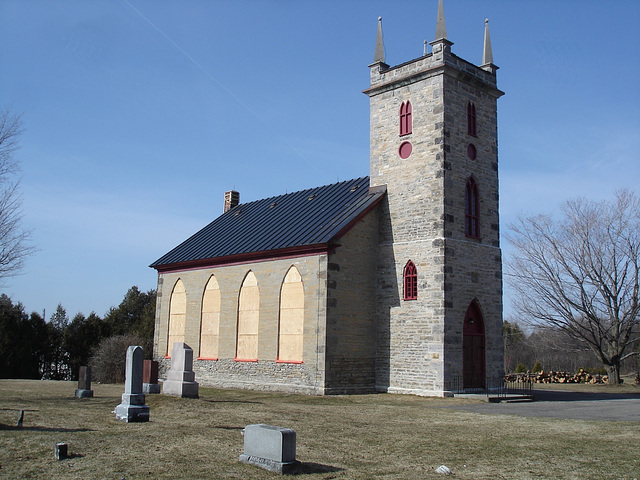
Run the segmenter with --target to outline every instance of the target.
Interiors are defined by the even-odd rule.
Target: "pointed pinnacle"
[[[435,40],[446,39],[447,37],[446,25],[445,20],[443,6],[443,1],[439,0],[438,7],[436,30]]]
[[[385,56],[383,40],[382,27],[382,17],[378,17],[378,25],[376,43],[374,55],[374,64],[379,62],[384,63],[385,61]]]
[[[482,64],[484,65],[493,64],[493,59],[491,43],[490,39],[489,26],[489,20],[485,18],[484,48],[483,51],[483,57]]]

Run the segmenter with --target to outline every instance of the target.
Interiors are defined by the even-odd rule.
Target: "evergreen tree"
[[[0,297],[0,378],[29,378],[36,379],[41,378],[42,374],[44,358],[48,355],[47,327],[42,317],[36,313],[32,313],[29,317],[25,312],[21,303],[13,304],[9,297],[3,294]]]

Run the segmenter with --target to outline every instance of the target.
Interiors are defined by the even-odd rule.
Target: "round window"
[[[401,144],[399,148],[399,155],[402,159],[406,159],[411,155],[412,151],[412,145],[410,142],[406,141]]]

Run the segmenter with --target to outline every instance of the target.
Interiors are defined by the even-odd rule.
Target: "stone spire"
[[[439,0],[437,18],[435,40],[429,43],[432,47],[433,54],[438,56],[450,52],[452,43],[447,38],[446,26],[443,5],[443,0]]]
[[[484,65],[493,63],[493,58],[490,38],[489,27],[489,20],[485,19],[484,43],[483,56],[482,64]]]
[[[376,43],[374,55],[374,59],[373,63],[385,63],[385,56],[383,39],[382,28],[382,17],[378,17],[378,23]]]
[[[493,64],[493,57],[490,37],[489,28],[489,20],[485,18],[484,44],[482,63],[480,67],[485,70],[495,74],[498,67]]]
[[[435,40],[447,39],[446,25],[445,20],[443,6],[443,1],[439,0],[438,7],[437,20],[436,29]]]

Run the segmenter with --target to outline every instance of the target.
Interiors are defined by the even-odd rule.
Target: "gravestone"
[[[93,397],[93,390],[91,390],[91,366],[79,366],[78,387],[75,391],[75,398],[88,398]]]
[[[193,350],[186,344],[182,342],[176,342],[173,346],[171,360],[171,368],[167,373],[167,377],[163,384],[163,394],[172,395],[190,398],[198,398],[199,385],[195,380],[195,374],[192,369],[193,361]]]
[[[143,393],[148,394],[155,394],[160,393],[160,386],[158,382],[158,362],[154,360],[144,360],[143,371]]]
[[[249,464],[274,472],[282,474],[292,474],[299,471],[301,464],[295,459],[296,453],[296,432],[291,429],[261,424],[255,424],[244,427],[244,453],[238,458],[241,462]]]
[[[54,451],[55,458],[58,460],[63,460],[67,458],[68,456],[68,446],[66,443],[62,442],[60,443],[56,443]]]
[[[122,403],[115,407],[116,419],[127,422],[145,422],[149,420],[149,407],[145,405],[145,396],[142,390],[143,364],[143,349],[139,346],[129,346],[127,350],[126,359],[125,384],[125,392],[122,396]]]

